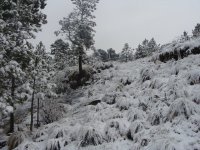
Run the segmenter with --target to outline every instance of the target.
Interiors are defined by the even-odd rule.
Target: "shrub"
[[[101,133],[94,128],[90,127],[84,127],[80,129],[80,135],[81,133],[80,141],[81,139],[80,145],[81,147],[85,147],[91,145],[97,145],[102,144],[104,140],[103,141],[103,137]]]
[[[154,71],[147,68],[145,68],[141,70],[140,75],[142,82],[144,82],[148,80],[152,79],[152,78],[154,75]]]
[[[8,145],[8,149],[11,150],[15,148],[23,142],[28,138],[28,134],[25,132],[16,132],[14,133],[9,137],[7,145]]]
[[[178,144],[175,144],[175,140],[172,138],[170,139],[158,139],[155,141],[150,143],[148,147],[149,150],[175,150],[179,149],[176,145]]]
[[[69,133],[68,129],[64,127],[56,126],[57,127],[53,127],[51,131],[50,129],[50,136],[49,134],[50,138],[55,138],[53,139],[59,138],[68,137],[68,133]]]
[[[104,63],[106,62],[102,63],[104,62],[98,62],[99,63],[95,63],[93,66],[94,69],[98,71],[96,72],[101,72],[101,70],[105,70],[113,67],[113,64],[109,62]]]
[[[48,141],[46,145],[46,150],[61,150],[62,146],[62,144],[60,140],[61,139],[52,139],[48,140]]]
[[[33,140],[36,142],[40,142],[45,140],[43,139],[46,139],[48,135],[47,134],[47,130],[45,129],[42,129],[38,130],[38,131],[34,133],[33,138]]]
[[[128,121],[134,122],[134,121],[143,119],[147,116],[145,116],[145,112],[142,110],[136,108],[133,108],[129,109],[129,110],[127,114]]]
[[[114,93],[109,93],[111,94],[106,94],[102,99],[102,101],[106,103],[111,105],[116,103],[116,99],[117,95]]]
[[[17,150],[40,150],[40,149],[37,144],[38,143],[30,142],[25,143],[27,144],[23,144],[23,145],[18,147]]]
[[[120,111],[123,110],[128,110],[131,105],[130,99],[129,99],[126,97],[118,97],[116,101],[116,105],[118,109],[119,107]]]
[[[121,137],[122,137],[126,136],[127,132],[127,128],[128,129],[125,120],[124,122],[120,122],[116,120],[112,120],[112,121],[107,122],[105,127],[104,130],[107,143],[108,142],[113,142],[120,138]]]
[[[198,69],[196,70],[191,71],[188,75],[188,78],[187,78],[190,85],[199,84],[200,82],[200,70]]]
[[[61,118],[62,118],[64,110],[64,106],[56,101],[57,100],[51,99],[48,99],[44,100],[42,105],[41,114],[42,119],[44,122],[44,123],[48,124],[58,120]]]
[[[187,119],[192,115],[197,114],[195,113],[200,112],[196,106],[196,104],[195,103],[188,100],[181,98],[176,99],[172,104],[171,104],[166,117],[167,117],[167,120],[172,121],[175,117],[180,116],[182,116],[186,118]]]
[[[84,67],[82,71],[81,76],[78,71],[79,70],[75,70],[70,73],[68,77],[68,82],[71,88],[73,89],[77,89],[78,87],[83,85],[87,83],[86,82],[90,79],[91,79],[93,72],[94,72],[92,68],[88,67]]]
[[[135,135],[144,129],[144,123],[138,120],[139,121],[136,121],[132,123],[131,124],[128,130],[128,131],[127,135],[129,139],[131,139],[135,141]]]

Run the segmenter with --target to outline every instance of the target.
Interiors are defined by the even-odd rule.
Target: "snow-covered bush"
[[[68,81],[67,81],[72,89],[74,89],[78,88],[78,87],[83,85],[87,83],[86,82],[92,78],[92,74],[94,73],[93,67],[92,69],[90,66],[84,66],[82,72],[80,77],[80,75],[78,69],[75,69],[69,73],[68,77]]]
[[[193,115],[200,112],[199,108],[197,107],[195,103],[186,99],[182,98],[179,98],[177,99],[171,104],[166,117],[167,117],[167,120],[171,121],[175,118],[179,116],[182,116],[187,119],[192,115]]]
[[[175,146],[177,145],[173,138],[169,139],[158,139],[155,141],[150,143],[150,145],[145,149],[148,150],[182,150],[177,148],[179,147]]]
[[[49,137],[52,138],[56,139],[57,138],[62,138],[70,136],[69,135],[69,131],[70,131],[67,127],[63,126],[58,126],[60,125],[56,126],[53,126],[49,131]]]
[[[200,85],[197,85],[197,88],[194,88],[197,90],[193,90],[192,93],[191,97],[192,101],[199,105],[200,103],[200,95],[199,88],[200,90]]]
[[[51,123],[60,119],[61,118],[62,118],[64,110],[64,106],[61,104],[56,101],[58,100],[52,99],[45,99],[42,104],[41,114],[42,120],[45,124]]]
[[[104,129],[106,141],[109,142],[113,142],[120,138],[122,138],[126,136],[128,128],[126,122],[127,121],[121,122],[120,122],[116,120],[112,120],[112,121],[107,122]]]
[[[56,93],[58,94],[63,93],[69,90],[70,90],[70,88],[68,84],[67,85],[68,75],[69,74],[67,69],[65,67],[65,69],[58,72],[56,74],[54,78],[54,84],[55,82],[57,86],[56,87]]]
[[[150,88],[155,89],[160,89],[164,84],[165,86],[165,81],[164,83],[165,79],[163,78],[156,78],[152,80],[151,81],[151,82],[149,86]]]
[[[176,41],[162,46],[161,51],[160,53],[153,56],[152,60],[155,62],[156,60],[160,60],[162,62],[166,62],[173,59],[177,61],[177,60],[182,59],[187,56],[192,54],[197,55],[195,54],[200,54],[200,43],[199,45],[200,38],[196,38],[194,39],[185,41],[185,42]]]
[[[16,150],[39,150],[42,148],[38,146],[37,143],[31,142],[26,142],[28,143],[23,144],[16,148]]]
[[[140,109],[136,108],[132,107],[134,108],[130,108],[127,114],[128,121],[133,122],[136,120],[141,120],[147,117],[146,116],[146,115],[144,111]]]
[[[117,97],[116,102],[116,107],[120,109],[121,110],[128,110],[129,108],[132,104],[130,100],[131,99],[126,98],[128,97],[121,96],[123,97],[119,96],[121,97]]]
[[[171,75],[178,75],[179,73],[180,68],[177,66],[173,66],[175,67],[172,67],[171,71]]]
[[[22,106],[24,107],[17,106],[16,110],[15,111],[15,123],[21,123],[26,116],[27,116],[28,112],[28,107],[24,105]]]
[[[128,139],[132,140],[136,142],[137,142],[138,139],[135,137],[137,137],[137,133],[138,133],[144,129],[144,122],[142,122],[139,120],[136,121],[132,123],[131,124],[128,130],[127,135]]]
[[[148,68],[145,68],[141,70],[140,75],[142,82],[144,82],[153,78],[154,74],[154,71]]]
[[[105,95],[102,99],[102,101],[106,103],[111,105],[116,103],[116,99],[117,95],[115,93],[111,93],[109,94],[105,94]]]
[[[101,62],[99,61],[93,65],[93,68],[99,73],[102,71],[100,70],[105,70],[113,67],[113,64],[110,62]]]
[[[48,140],[48,141],[46,145],[46,148],[44,149],[49,150],[61,150],[61,149],[64,145],[61,141],[61,139],[52,139]]]
[[[29,135],[25,132],[16,132],[14,133],[9,137],[7,145],[8,145],[8,149],[11,150],[15,148],[19,145],[26,140],[27,140],[28,136]]]
[[[92,127],[82,127],[79,132],[80,134],[80,142],[81,140],[80,145],[81,147],[85,147],[91,145],[98,145],[103,143],[104,139],[102,133],[96,129]]]
[[[146,121],[147,121],[153,126],[160,125],[166,118],[166,116],[168,112],[169,108],[165,101],[163,102],[159,100],[152,106],[151,105],[151,110],[152,111],[148,112],[148,116]]]
[[[159,112],[153,112],[155,113],[151,113],[148,117],[149,122],[150,120],[151,125],[159,125],[161,121],[162,116],[161,115]]]
[[[44,141],[44,139],[48,137],[47,128],[43,128],[41,129],[36,131],[33,135],[33,141],[38,142]]]
[[[189,118],[189,122],[191,122],[192,126],[192,131],[196,133],[199,133],[200,127],[200,115],[196,114],[194,115],[193,115]]]
[[[199,84],[200,82],[200,69],[195,69],[197,70],[192,70],[188,75],[188,81],[190,85]]]
[[[130,85],[132,82],[132,80],[131,79],[126,77],[127,78],[122,78],[120,81],[123,85],[124,86]]]

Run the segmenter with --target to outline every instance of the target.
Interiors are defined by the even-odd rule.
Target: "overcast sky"
[[[138,44],[142,42],[145,38],[149,39],[154,37],[157,42],[163,44],[169,42],[178,36],[182,34],[185,29],[190,35],[195,25],[199,22],[200,24],[200,0],[100,0],[95,13],[96,17],[95,21],[97,22],[95,41],[95,47],[107,50],[109,48],[113,48],[118,52],[122,49],[123,45],[127,42],[131,47],[136,48]],[[37,35],[35,43],[42,41],[46,46],[49,50],[49,45],[53,43],[58,37],[54,36],[54,31],[58,30],[60,27],[58,23],[61,19],[69,14],[73,7],[70,0],[47,0],[47,5],[44,11],[48,18],[48,24],[43,26],[43,31]]]

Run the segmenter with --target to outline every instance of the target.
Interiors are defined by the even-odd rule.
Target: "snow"
[[[127,150],[131,149],[142,150],[179,150],[200,149],[200,99],[199,88],[200,90],[200,55],[191,55],[177,61],[171,60],[165,63],[152,62],[150,57],[126,63],[119,63],[115,62],[113,67],[94,74],[94,82],[73,92],[79,94],[71,97],[72,103],[68,106],[66,105],[67,110],[62,119],[53,123],[44,126],[35,131],[31,141],[24,141],[17,149],[23,150],[27,147],[32,150],[42,149],[43,150],[57,149],[66,150]],[[90,105],[95,100],[101,101],[95,105]],[[65,98],[61,101],[65,102]]]
[[[172,50],[173,49],[178,49],[176,50],[180,49],[178,50],[185,48],[185,47],[189,47],[189,51],[194,48],[197,47],[199,47],[200,45],[200,38],[197,38],[193,39],[186,41],[182,43],[172,43],[168,46],[163,48],[161,51],[165,52],[168,51],[168,52]]]
[[[168,54],[177,53],[178,57],[178,59],[179,59],[184,56],[181,56],[181,51],[184,51],[186,55],[187,54],[191,54],[192,52],[192,50],[196,49],[194,48],[199,48],[200,46],[200,37],[196,37],[198,38],[191,38],[190,40],[182,41],[184,42],[178,41],[174,41],[171,43],[165,45],[161,47],[161,48],[159,53],[155,53],[152,58],[153,61],[159,60],[159,56],[162,55]]]

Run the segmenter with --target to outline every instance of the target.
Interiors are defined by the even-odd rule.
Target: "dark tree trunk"
[[[82,55],[79,55],[79,75],[81,79],[82,71]]]
[[[14,113],[12,111],[10,114],[10,129],[9,133],[13,133],[14,131]]]
[[[30,131],[33,131],[33,115],[34,101],[35,91],[36,77],[35,76],[37,75],[35,75],[33,81],[33,90],[31,104],[31,120],[30,127]],[[35,68],[36,68],[39,60],[40,59],[36,58],[35,63]]]
[[[39,120],[39,114],[40,102],[38,97],[37,108],[37,129],[40,125]]]
[[[34,105],[33,107],[34,102],[35,88],[35,79],[34,77],[33,86],[33,90],[31,104],[31,117],[30,130],[31,132],[33,129],[33,109]]]
[[[16,78],[12,77],[12,82],[11,91],[11,95],[12,99],[10,103],[10,104],[13,108],[13,110],[10,114],[10,131],[8,132],[13,133],[14,131],[14,101],[13,103],[14,99],[15,85],[15,79]]]

